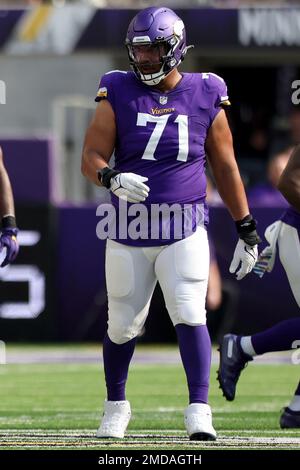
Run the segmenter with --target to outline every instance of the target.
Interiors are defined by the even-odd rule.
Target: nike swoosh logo
[[[228,342],[227,353],[228,358],[231,358],[232,357],[233,347],[233,341],[231,338]]]
[[[255,260],[256,258],[254,254],[253,255],[253,251],[249,251],[247,246],[244,246],[244,250],[251,256],[253,256],[251,257]],[[253,250],[252,248],[251,250]]]
[[[118,188],[117,186],[116,190],[120,188],[121,187],[122,187],[120,180],[120,175],[118,175],[115,177],[115,181],[118,185]]]
[[[240,227],[243,227],[241,228],[246,227],[250,226],[250,223],[252,222],[246,222],[240,225]]]

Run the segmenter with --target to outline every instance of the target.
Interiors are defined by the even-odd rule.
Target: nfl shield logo
[[[159,99],[159,101],[161,105],[165,105],[167,103],[168,99],[166,96],[160,96]]]

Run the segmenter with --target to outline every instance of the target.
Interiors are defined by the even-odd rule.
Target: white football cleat
[[[101,438],[123,438],[127,427],[131,417],[131,410],[129,401],[126,400],[122,401],[107,401],[107,399],[104,403],[104,411],[102,419],[101,424],[97,432],[96,437]]]
[[[207,441],[211,441],[216,440],[216,432],[212,424],[212,418],[211,409],[208,404],[196,403],[192,403],[186,408],[184,418],[185,424],[190,440]]]

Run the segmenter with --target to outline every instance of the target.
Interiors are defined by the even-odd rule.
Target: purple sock
[[[207,403],[208,401],[209,378],[210,374],[211,358],[211,343],[208,331],[206,325],[195,326],[191,326],[183,324],[179,324],[175,327],[176,329],[180,352],[183,364],[186,374],[189,391],[189,403]]]
[[[292,349],[292,345],[295,340],[300,340],[300,318],[298,317],[283,321],[268,329],[260,333],[251,336],[251,341],[255,352],[259,355],[267,352],[282,351],[288,350]]]
[[[111,341],[106,332],[103,342],[103,355],[105,376],[107,391],[107,400],[112,401],[120,401],[125,400],[125,389],[128,373],[129,365],[135,348],[136,338],[135,338],[123,344],[119,345]]]

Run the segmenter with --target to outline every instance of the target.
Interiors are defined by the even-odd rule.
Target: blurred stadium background
[[[8,346],[13,342],[58,343],[101,342],[106,327],[107,313],[104,274],[104,256],[105,244],[96,237],[96,205],[109,199],[105,189],[94,188],[82,176],[80,170],[81,149],[84,133],[95,106],[94,100],[100,76],[109,70],[128,69],[127,56],[123,44],[127,25],[137,9],[162,3],[130,0],[32,1],[0,0],[0,83],[5,95],[0,102],[0,140],[14,192],[21,247],[20,254],[13,265],[0,270],[0,337]],[[277,197],[269,179],[268,166],[271,157],[300,141],[300,107],[292,102],[292,94],[300,83],[300,2],[268,0],[165,0],[163,4],[176,10],[186,24],[189,43],[195,45],[180,70],[218,73],[226,80],[232,105],[229,116],[235,142],[236,153],[247,191],[263,190],[267,196],[250,200],[251,209],[258,221],[260,233],[284,211],[284,202]],[[252,274],[239,284],[227,273],[236,239],[235,227],[213,188],[211,199],[210,234],[221,279],[221,298],[209,305],[208,319],[211,335],[216,341],[224,332],[253,333],[278,321],[299,314],[285,275],[278,262],[273,273],[259,280]],[[161,292],[156,288],[145,330],[140,339],[141,343],[175,342],[175,336],[166,312]],[[13,404],[7,400],[7,410],[12,406],[14,412],[0,425],[4,428],[14,423],[24,429],[24,421],[17,423],[16,416],[28,413],[28,401],[17,406],[18,393]],[[30,378],[24,370],[20,377],[14,368],[3,390],[8,396],[21,379],[30,390]],[[261,392],[271,413],[292,393],[296,380],[295,376],[286,394],[279,400],[282,388],[279,384],[274,407],[270,405],[267,388]],[[19,362],[26,348],[8,347],[12,355],[9,362]],[[81,427],[96,427],[94,419],[83,419]],[[277,426],[274,413],[266,428],[271,429]],[[262,374],[251,383],[253,391],[261,380]],[[61,413],[62,401],[57,404],[53,412]],[[49,427],[57,428],[62,424],[58,421]],[[242,429],[244,416],[236,429]],[[76,346],[71,346],[74,361]],[[259,417],[253,422],[262,427]],[[166,428],[177,424],[167,422]],[[278,378],[275,368],[271,375]],[[70,426],[78,427],[75,419]],[[41,380],[47,390],[48,382]],[[44,427],[37,420],[36,427]]]

